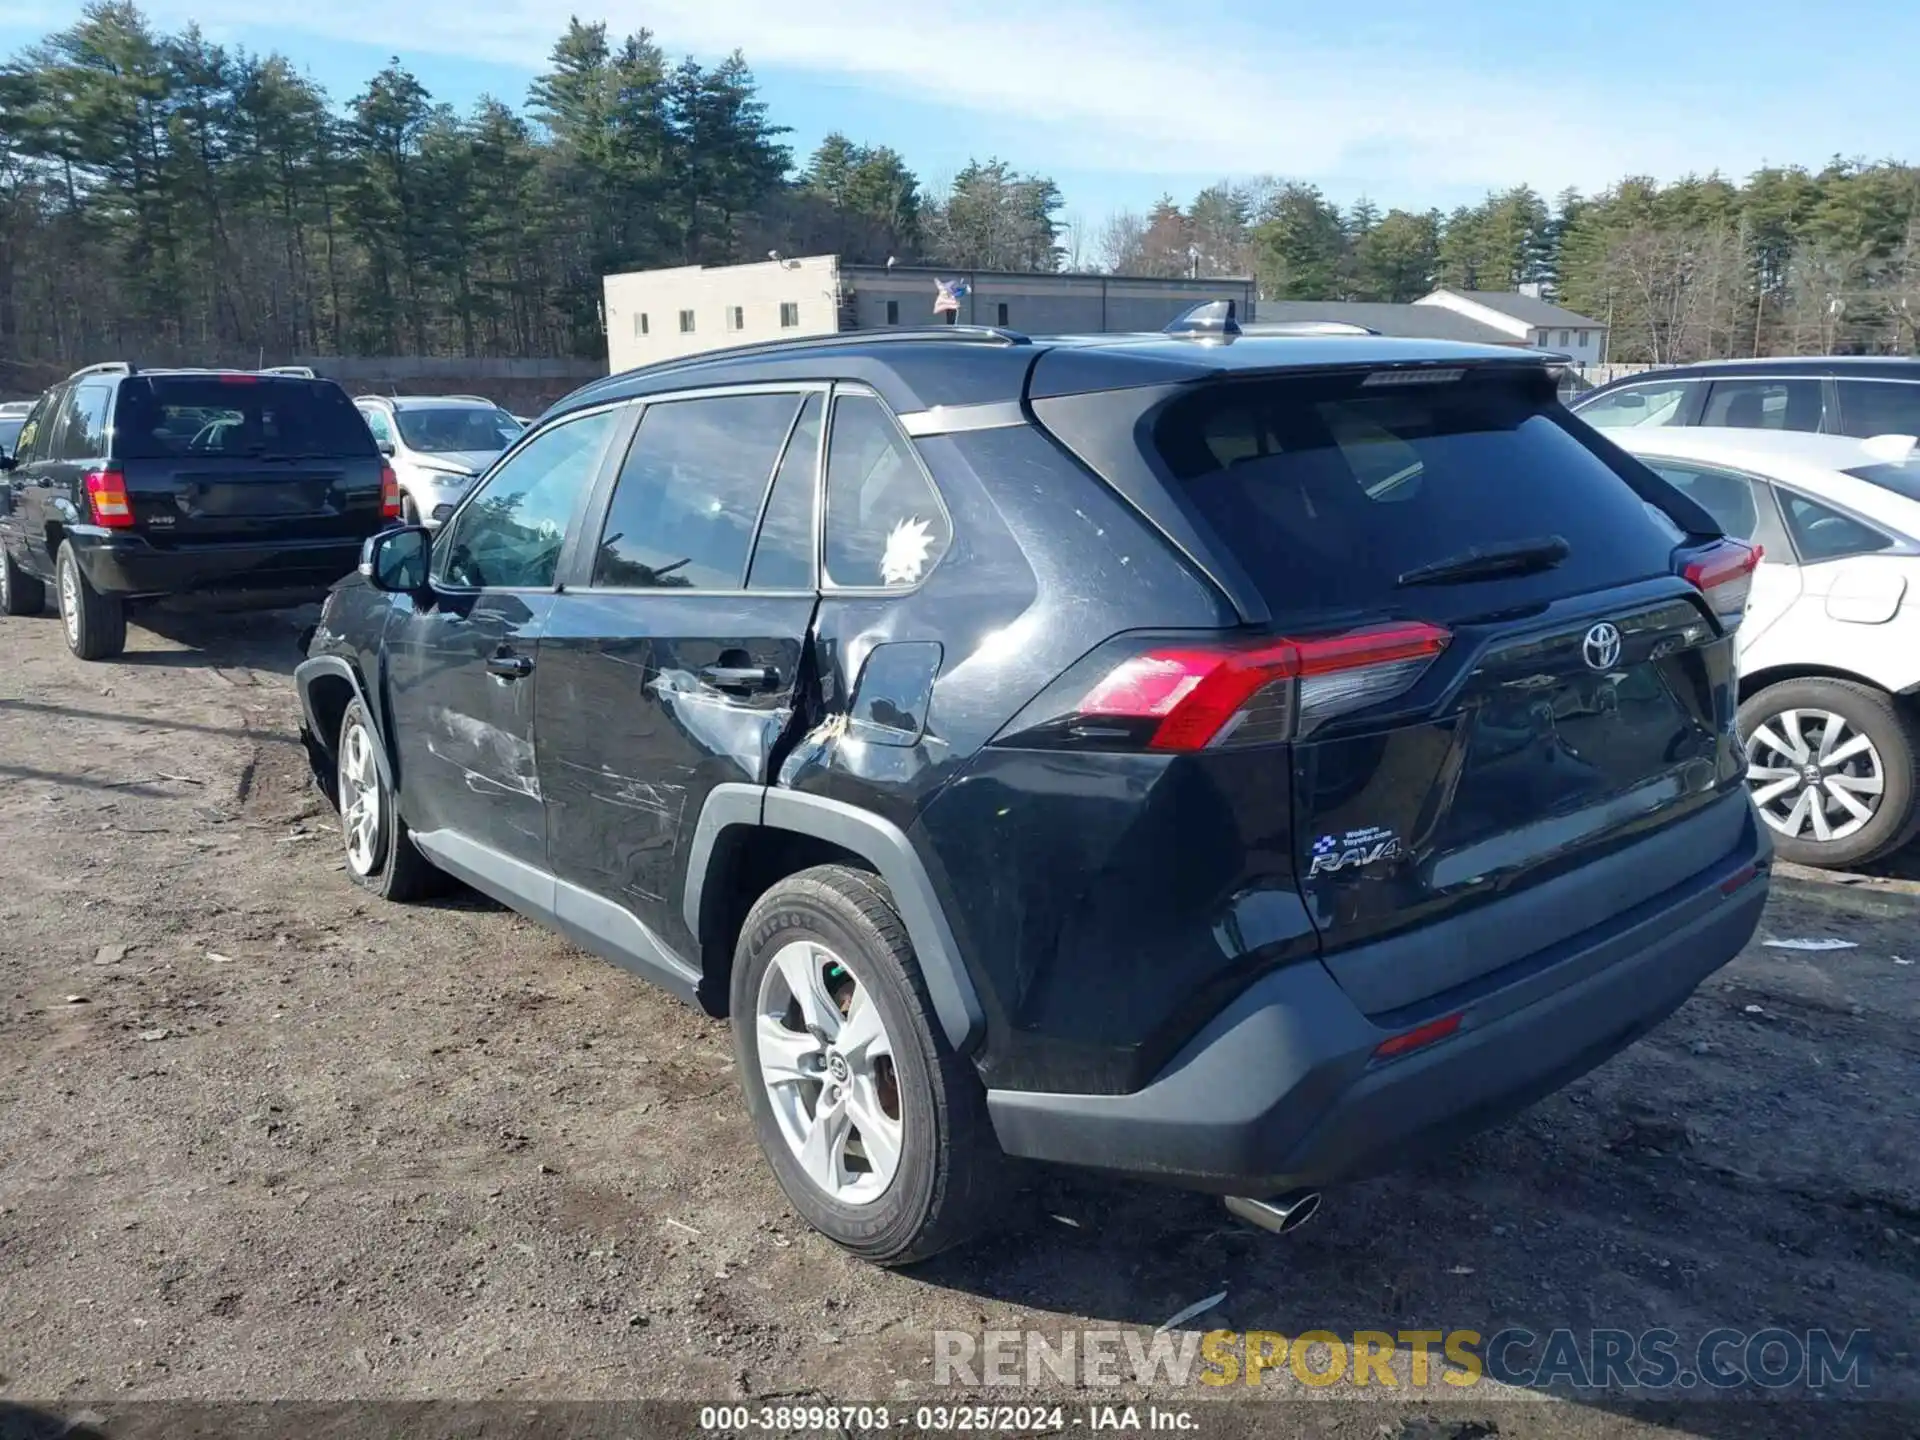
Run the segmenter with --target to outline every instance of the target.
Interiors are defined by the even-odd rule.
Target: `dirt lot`
[[[476,899],[410,910],[365,898],[343,876],[334,823],[305,782],[290,682],[296,619],[285,614],[138,625],[123,663],[84,666],[66,655],[55,618],[0,620],[0,915],[6,995],[0,1050],[0,1399],[425,1396],[925,1398],[934,1330],[1155,1326],[1195,1299],[1228,1291],[1194,1329],[1669,1328],[1694,1338],[1715,1326],[1874,1331],[1874,1391],[1920,1398],[1916,1314],[1920,1283],[1920,965],[1920,902],[1912,887],[1779,881],[1763,935],[1850,938],[1858,948],[1814,955],[1754,946],[1646,1043],[1440,1164],[1331,1196],[1320,1220],[1284,1241],[1238,1227],[1204,1198],[1038,1176],[1011,1236],[900,1275],[855,1264],[795,1222],[759,1159],[737,1098],[726,1030],[524,921]],[[1585,1433],[1598,1410],[1532,1406],[1525,1432]],[[1374,1435],[1380,1411],[1339,1405],[1341,1431]]]

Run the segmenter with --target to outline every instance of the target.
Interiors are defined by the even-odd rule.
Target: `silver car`
[[[451,512],[473,482],[525,428],[516,417],[490,401],[478,396],[366,396],[355,401],[382,453],[388,456],[401,488],[404,519],[436,528]]]

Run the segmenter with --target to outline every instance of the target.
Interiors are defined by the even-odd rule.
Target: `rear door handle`
[[[491,655],[486,662],[486,668],[489,674],[504,679],[513,679],[524,678],[532,673],[534,666],[533,660],[527,656],[509,653]]]
[[[719,690],[742,693],[750,693],[773,689],[781,682],[778,672],[770,666],[732,666],[715,664],[704,667],[699,673],[708,684]]]

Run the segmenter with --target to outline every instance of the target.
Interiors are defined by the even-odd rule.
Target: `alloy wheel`
[[[60,609],[68,641],[73,646],[77,648],[80,642],[79,581],[76,567],[70,559],[59,565]]]
[[[1849,838],[1874,819],[1886,785],[1881,756],[1868,735],[1831,710],[1793,708],[1774,713],[1755,728],[1746,743],[1747,776],[1753,802],[1766,823],[1780,835],[1824,843]]]
[[[339,770],[341,815],[349,863],[357,874],[363,877],[373,874],[380,858],[379,848],[383,829],[382,797],[370,734],[363,725],[355,724],[348,729],[343,744]]]
[[[892,1043],[873,993],[839,957],[813,940],[794,940],[775,953],[761,980],[754,1029],[761,1079],[782,1136],[810,1181],[831,1199],[851,1207],[872,1203],[885,1193],[899,1167],[903,1143],[903,1118]]]

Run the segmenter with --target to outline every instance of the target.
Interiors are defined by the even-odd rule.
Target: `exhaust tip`
[[[1320,1208],[1321,1196],[1318,1191],[1299,1191],[1271,1199],[1236,1196],[1225,1197],[1225,1205],[1229,1212],[1250,1223],[1276,1234],[1286,1234],[1296,1230],[1313,1218]]]

